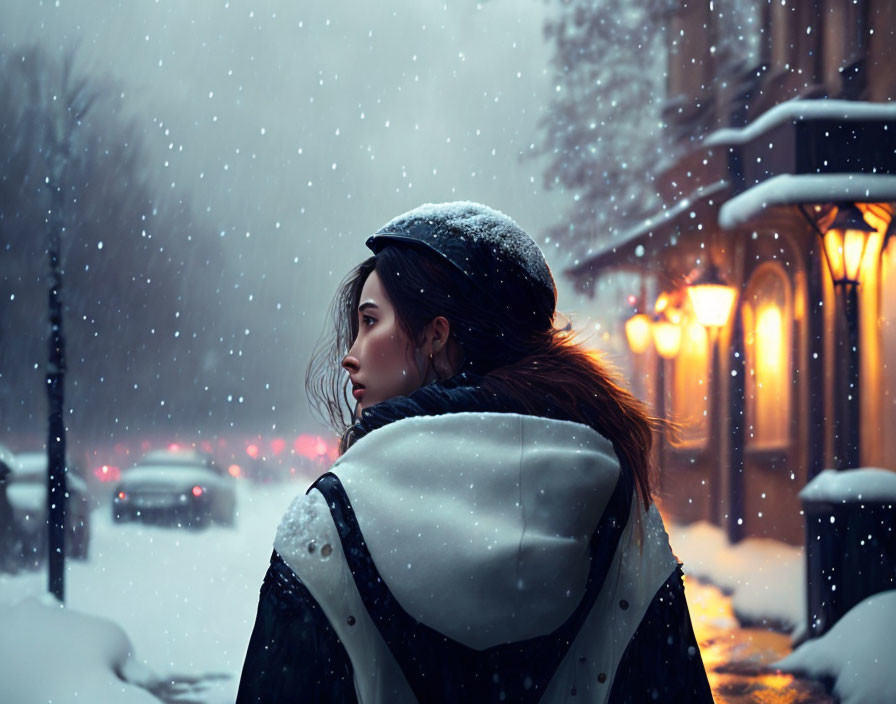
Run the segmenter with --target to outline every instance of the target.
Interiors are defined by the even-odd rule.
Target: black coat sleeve
[[[655,702],[687,702],[691,704],[713,704],[713,698],[685,599],[682,568],[680,564],[655,596],[625,651],[618,667],[609,700],[615,704],[645,704]]]
[[[239,685],[237,704],[343,703],[357,703],[353,681],[351,662],[341,642],[323,612],[306,587],[275,550],[261,589],[256,620],[248,647]]]

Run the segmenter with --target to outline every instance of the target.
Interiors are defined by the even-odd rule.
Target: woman
[[[374,255],[350,274],[334,301],[335,334],[310,365],[305,385],[339,426],[349,383],[356,403],[350,425],[342,434],[341,457],[295,501],[280,522],[241,679],[238,702],[712,702],[712,698],[684,599],[681,565],[671,552],[661,518],[651,500],[650,446],[657,422],[602,366],[553,325],[557,292],[549,268],[535,242],[507,216],[476,203],[424,205],[391,221],[366,241]]]

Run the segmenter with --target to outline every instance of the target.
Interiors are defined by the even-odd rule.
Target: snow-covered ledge
[[[827,203],[841,201],[864,202],[882,202],[896,200],[896,176],[875,174],[782,174],[769,179],[755,186],[726,202],[721,208],[719,214],[719,223],[722,228],[729,229],[744,224],[771,206],[800,204]]]
[[[865,501],[896,502],[896,471],[879,468],[859,468],[840,471],[829,469],[822,472],[806,485],[799,494],[800,499],[807,501],[842,503],[857,501]]]
[[[703,144],[711,147],[744,144],[772,128],[787,121],[834,120],[846,122],[851,121],[896,121],[896,103],[877,103],[857,101],[821,99],[810,100],[802,99],[794,99],[780,104],[770,109],[744,128],[726,128],[715,131],[704,139]]]

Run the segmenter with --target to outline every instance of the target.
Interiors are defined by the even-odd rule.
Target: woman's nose
[[[355,372],[359,370],[360,364],[356,357],[351,355],[347,355],[342,359],[342,364],[343,368],[350,372]]]

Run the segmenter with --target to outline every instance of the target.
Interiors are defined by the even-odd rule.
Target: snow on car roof
[[[48,458],[46,452],[43,451],[39,452],[25,452],[14,455],[15,462],[12,468],[16,474],[28,474],[38,472],[46,472],[48,464]],[[65,461],[71,473],[74,464],[70,457]]]
[[[205,465],[212,461],[211,456],[206,453],[193,449],[185,449],[167,450],[157,450],[151,451],[144,455],[138,463],[138,466],[143,465],[170,465],[175,464],[198,465]]]
[[[25,481],[32,482],[45,480],[47,470],[47,456],[45,452],[27,452],[14,455],[14,461],[11,466],[12,473],[9,479],[20,482]],[[87,485],[83,477],[73,470],[73,465],[70,457],[67,461],[68,471],[66,475],[67,481],[72,488],[83,493],[87,492]]]
[[[210,481],[219,480],[223,477],[207,467],[194,464],[183,464],[179,466],[170,464],[164,465],[137,465],[125,470],[122,474],[119,486],[125,487],[129,485],[144,484],[148,485],[161,484],[169,485],[174,484],[179,485],[206,484]]]

